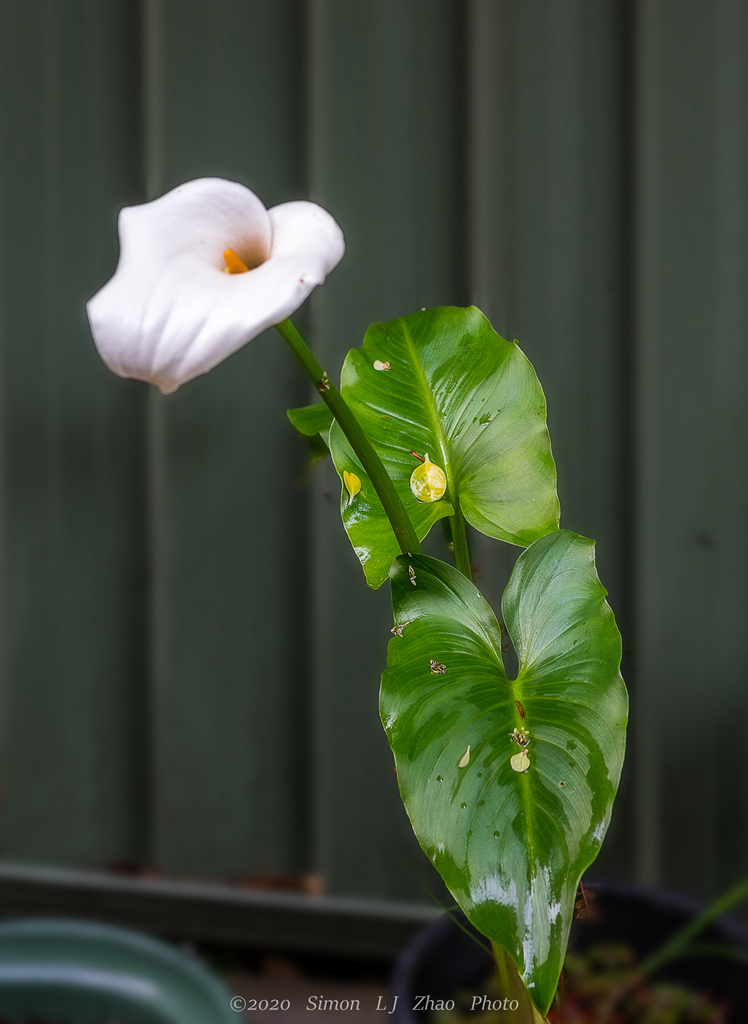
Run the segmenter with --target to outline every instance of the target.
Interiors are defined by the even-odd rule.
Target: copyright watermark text
[[[291,1000],[287,998],[250,998],[238,995],[231,998],[230,1005],[232,1010],[239,1012],[289,1011],[291,1007]],[[353,1012],[362,1010],[361,998],[328,998],[323,995],[314,994],[307,997],[304,1009],[311,1012],[318,1011],[344,1011]],[[485,1012],[489,1010],[515,1011],[520,1008],[517,999],[503,998],[495,998],[485,995],[473,995],[469,1010],[475,1012]],[[454,1010],[456,1002],[452,999],[436,998],[427,994],[415,996],[411,1008],[414,1012],[423,1011],[445,1011]],[[393,996],[388,999],[380,994],[373,1009],[388,1014],[394,1013],[400,996]]]

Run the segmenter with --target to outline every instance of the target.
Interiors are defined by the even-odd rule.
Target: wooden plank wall
[[[745,341],[748,324],[748,208],[745,185],[748,168],[748,8],[738,0],[706,2],[643,4],[638,29],[639,70],[636,101],[639,130],[636,175],[639,202],[635,248],[637,445],[635,571],[637,602],[634,629],[640,695],[635,753],[639,768],[637,803],[639,810],[638,861],[645,878],[669,877],[675,885],[713,892],[729,878],[744,877],[748,869],[748,754],[742,741],[722,742],[722,727],[732,733],[748,712],[748,673],[741,640],[748,615],[748,592],[744,585],[748,556],[744,514],[747,507],[748,363]]]
[[[617,812],[596,874],[660,882],[708,896],[743,875],[748,858],[748,753],[730,725],[745,718],[748,691],[740,628],[746,617],[746,272],[748,268],[748,18],[743,0],[211,0],[0,1],[0,429],[2,433],[2,634],[0,855],[5,859],[79,866],[146,866],[170,876],[245,880],[268,874],[318,874],[332,893],[426,900],[432,884],[398,801],[390,757],[377,716],[377,684],[389,632],[388,595],[368,590],[339,524],[336,480],[328,464],[311,476],[283,410],[310,398],[299,372],[272,331],[169,399],[109,375],[95,356],[82,307],[116,265],[116,211],[196,176],[218,175],[248,183],[268,205],[306,196],[324,204],[345,228],[346,259],[297,317],[328,367],[336,369],[370,323],[436,304],[476,302],[534,361],[547,392],[564,525],[598,539],[598,566],[623,630],[632,703],[630,752]],[[497,605],[515,553],[473,540],[483,590]]]

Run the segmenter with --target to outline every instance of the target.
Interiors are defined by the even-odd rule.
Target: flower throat
[[[240,274],[248,272],[250,269],[238,255],[231,249],[224,250],[223,256],[226,266],[223,271],[230,274]]]

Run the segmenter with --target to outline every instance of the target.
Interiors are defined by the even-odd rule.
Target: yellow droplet
[[[458,765],[459,768],[465,768],[468,764],[470,760],[470,752],[471,748],[469,744],[465,753],[461,759]]]
[[[360,491],[361,489],[361,479],[354,473],[350,473],[344,470],[343,475],[344,484],[350,496],[351,501]]]
[[[513,770],[520,773],[526,772],[530,766],[530,759],[527,749],[523,749],[510,758],[510,764]]]
[[[243,261],[232,249],[226,249],[223,254],[224,260],[226,264],[225,272],[232,274],[240,274],[248,272],[250,268]]]
[[[444,495],[446,488],[446,477],[444,471],[437,465],[430,462],[428,453],[426,453],[424,462],[413,471],[410,480],[410,486],[413,494],[420,502],[431,502],[440,500]]]

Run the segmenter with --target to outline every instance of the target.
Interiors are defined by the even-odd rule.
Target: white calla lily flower
[[[119,217],[120,257],[114,277],[87,303],[88,317],[96,344],[105,363],[116,374],[153,383],[164,393],[170,393],[189,380],[205,373],[266,329],[288,318],[341,260],[345,247],[342,231],[332,217],[319,206],[305,201],[290,202],[267,210],[255,194],[241,184],[217,178],[203,178],[183,184],[157,200],[122,210]]]

